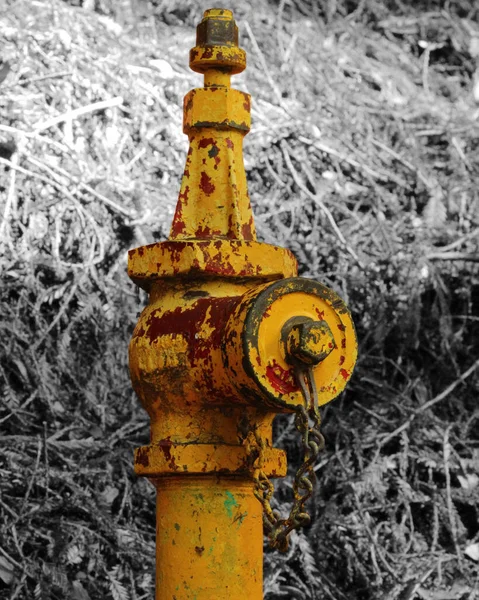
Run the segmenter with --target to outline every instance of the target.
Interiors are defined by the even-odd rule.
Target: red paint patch
[[[181,335],[186,338],[188,345],[189,362],[194,367],[198,360],[203,360],[211,355],[212,349],[220,347],[225,326],[231,313],[239,302],[239,297],[225,297],[223,298],[200,298],[188,308],[178,307],[171,311],[167,311],[161,314],[160,311],[154,311],[147,320],[148,330],[146,336],[151,343],[161,335]],[[212,332],[208,339],[202,339],[197,337],[205,323],[212,328]],[[209,310],[208,320],[205,319]]]
[[[149,454],[147,449],[143,447],[140,447],[137,452],[136,455],[136,461],[134,461],[138,464],[141,464],[142,466],[147,467],[149,466]]]
[[[203,138],[199,141],[198,146],[198,148],[205,148],[209,146],[210,145],[216,145],[216,141],[212,138]]]
[[[186,225],[184,221],[182,220],[181,215],[181,211],[177,210],[177,214],[175,214],[175,217],[172,226],[172,237],[174,237],[183,233],[186,231]]]
[[[340,356],[339,363],[340,366],[344,364],[345,360],[345,356]]]
[[[337,326],[340,331],[344,332],[346,329],[346,327],[342,324],[338,324]]]
[[[213,47],[211,46],[207,46],[203,51],[201,58],[211,58],[213,55]]]
[[[252,219],[250,219],[249,223],[246,223],[241,226],[242,236],[243,234],[244,239],[251,240],[253,239],[252,224]]]
[[[277,392],[284,393],[290,393],[298,390],[292,371],[288,369],[285,369],[274,360],[272,361],[274,362],[266,367],[266,375],[271,385]]]
[[[227,147],[231,149],[234,149],[234,144],[232,140],[228,138],[227,137],[225,141],[227,146]]]
[[[171,448],[173,444],[170,439],[166,438],[161,440],[158,444],[160,448],[163,452],[166,460],[168,462],[168,466],[173,470],[177,470],[178,468],[171,453]]]
[[[317,315],[320,320],[324,320],[324,311],[320,311],[317,307],[315,310],[316,310]]]
[[[211,232],[210,228],[206,226],[206,227],[201,226],[199,227],[198,227],[195,233],[195,236],[199,238],[210,238],[211,236]]]
[[[215,187],[207,173],[203,171],[201,174],[200,187],[201,190],[208,196],[212,194],[215,190]]]
[[[340,374],[346,382],[349,379],[350,375],[350,374],[347,370],[343,369],[341,369],[340,372]]]

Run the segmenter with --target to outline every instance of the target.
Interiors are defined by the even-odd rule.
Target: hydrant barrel
[[[262,509],[253,492],[253,480],[242,477],[212,476],[183,476],[160,478],[157,485],[157,553],[156,558],[157,580],[157,599],[194,599],[201,600],[250,599],[255,600],[263,597],[263,530]]]
[[[149,293],[149,303],[142,312],[129,345],[131,382],[151,421],[150,444],[135,450],[135,472],[150,479],[157,491],[156,600],[258,600],[262,599],[263,523],[269,524],[278,547],[284,549],[293,523],[304,522],[303,501],[297,499],[294,520],[280,520],[269,505],[272,487],[270,478],[286,476],[287,463],[284,451],[273,446],[272,423],[277,413],[295,413],[304,428],[308,428],[308,410],[317,422],[317,406],[330,401],[345,387],[354,367],[357,350],[353,323],[344,302],[333,291],[315,282],[297,277],[297,263],[289,249],[257,242],[242,156],[243,139],[250,129],[250,96],[230,87],[230,77],[246,67],[246,54],[238,45],[238,30],[230,10],[209,9],[198,26],[196,46],[190,51],[190,68],[204,75],[204,87],[190,91],[185,97],[183,129],[190,142],[169,240],[130,250],[127,270],[132,280]],[[311,448],[319,448],[320,433],[310,430]],[[302,471],[312,472],[308,462]],[[309,396],[304,381],[310,381]]]

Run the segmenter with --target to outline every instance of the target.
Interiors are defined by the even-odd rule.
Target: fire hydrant
[[[222,9],[207,10],[197,29],[197,44],[190,52],[190,68],[204,75],[204,87],[190,91],[184,99],[184,131],[189,137],[189,149],[169,240],[130,250],[128,272],[133,281],[149,293],[149,304],[142,312],[130,344],[130,368],[133,387],[151,419],[151,444],[135,451],[135,473],[147,477],[157,487],[156,600],[257,600],[262,598],[263,518],[278,547],[284,549],[289,531],[305,520],[304,502],[310,492],[311,458],[321,446],[317,429],[309,424],[320,406],[340,394],[350,376],[356,360],[357,346],[352,319],[342,300],[331,290],[316,282],[297,277],[297,263],[290,250],[257,241],[242,156],[243,139],[250,129],[250,95],[230,88],[230,77],[246,67],[246,54],[238,45],[238,31],[231,11]],[[285,476],[287,463],[284,451],[273,447],[272,422],[277,413],[294,413],[308,454],[297,488],[296,515],[293,520],[283,519],[270,507],[271,478]]]

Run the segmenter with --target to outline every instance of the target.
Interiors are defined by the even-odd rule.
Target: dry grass
[[[401,3],[292,1],[261,2],[233,3],[250,64],[234,85],[253,94],[253,129],[246,142],[245,159],[259,234],[264,240],[288,245],[299,257],[302,275],[314,277],[335,288],[352,307],[360,340],[360,360],[350,389],[323,412],[327,447],[317,468],[320,484],[311,507],[313,525],[295,538],[289,555],[266,555],[266,598],[385,600],[472,600],[478,598],[479,508],[479,412],[477,408],[479,316],[478,246],[479,234],[479,110],[474,101],[474,76],[479,50],[479,29],[473,4],[451,3],[442,11],[432,3],[410,8]],[[127,342],[143,300],[125,275],[126,249],[167,236],[187,146],[181,130],[181,97],[201,80],[187,69],[187,52],[194,42],[194,24],[207,4],[182,2],[140,3],[98,0],[96,13],[61,2],[10,1],[0,21],[5,78],[0,85],[0,267],[2,274],[0,360],[0,598],[151,599],[154,555],[154,491],[132,475],[132,448],[148,440],[148,423],[131,390],[126,363]],[[299,457],[292,426],[283,418],[275,426],[279,443],[289,449],[293,470]],[[291,491],[287,480],[278,485],[277,497],[286,511]]]

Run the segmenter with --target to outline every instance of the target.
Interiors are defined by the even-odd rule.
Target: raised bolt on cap
[[[324,320],[319,321],[308,320],[292,324],[285,333],[286,351],[287,359],[294,363],[301,363],[312,366],[318,364],[322,361],[333,351],[336,346],[334,338],[328,324]]]
[[[246,54],[244,50],[238,47],[238,28],[234,20],[232,11],[220,8],[213,8],[205,11],[201,22],[197,27],[196,46],[190,50],[190,69],[203,74],[207,69],[222,69],[234,74],[241,72],[246,66]]]
[[[233,18],[233,14],[230,10],[222,9],[209,9],[204,12],[203,19],[197,27],[196,46],[207,46],[219,45],[238,46],[238,28]]]

